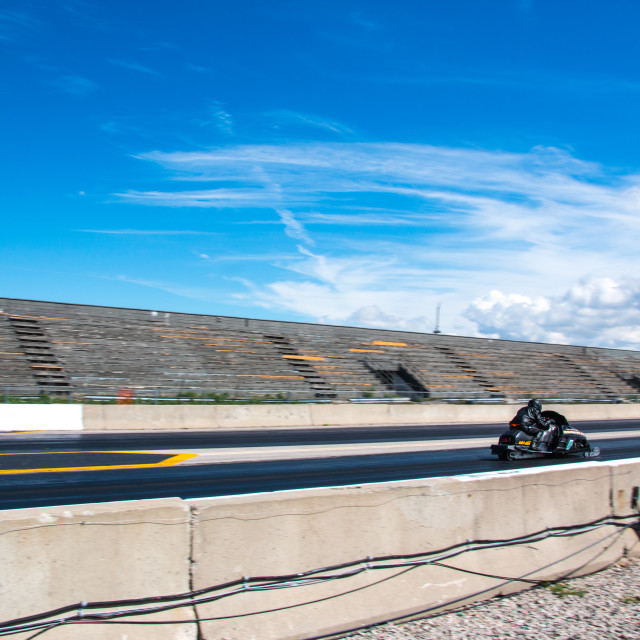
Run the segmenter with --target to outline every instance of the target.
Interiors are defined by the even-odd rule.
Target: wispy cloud
[[[299,256],[293,253],[285,253],[277,254],[266,252],[267,253],[253,254],[225,255],[217,255],[213,256],[206,254],[200,254],[200,257],[210,262],[265,262],[274,263],[280,261],[290,261],[295,259]]]
[[[104,230],[88,229],[78,229],[77,232],[86,233],[120,235],[166,235],[170,236],[191,235],[218,235],[214,232],[187,230],[155,230],[133,229]]]
[[[134,61],[127,61],[115,59],[108,59],[109,63],[126,69],[160,77],[163,75],[156,70],[141,64]]]
[[[378,31],[382,29],[382,27],[380,23],[372,19],[366,15],[361,11],[353,11],[349,16],[352,23],[366,31]]]
[[[213,70],[211,68],[199,65],[191,64],[187,64],[187,69],[199,73],[209,73]]]
[[[262,206],[273,206],[273,200],[270,196],[269,191],[258,189],[254,191],[248,190],[214,189],[194,191],[168,192],[151,191],[147,192],[133,191],[115,194],[119,198],[133,203],[162,206],[181,207],[225,208],[236,207],[254,208]]]
[[[389,143],[368,144],[342,142],[269,145],[230,145],[204,152],[147,153],[138,157],[165,167],[173,178],[173,189],[152,192],[132,191],[118,195],[120,199],[141,204],[274,212],[283,224],[286,235],[296,243],[296,256],[277,265],[287,273],[281,280],[250,283],[250,298],[266,307],[291,311],[329,322],[360,322],[379,309],[381,323],[398,317],[398,325],[407,329],[406,319],[413,318],[416,327],[430,324],[436,304],[441,301],[449,333],[483,333],[490,324],[468,310],[471,302],[496,290],[506,295],[561,297],[581,280],[607,276],[617,281],[636,264],[640,229],[640,178],[578,159],[565,150],[539,147],[524,153]],[[208,184],[201,190],[180,188],[195,179]],[[374,224],[389,230],[372,236],[367,229]],[[548,329],[548,336],[578,336]],[[306,226],[323,225],[312,237]],[[343,230],[349,223],[353,228],[348,235]]]
[[[24,12],[5,9],[0,9],[0,41],[13,42],[19,40],[24,33],[37,27],[42,23],[34,16]]]
[[[436,70],[429,68],[415,68],[408,65],[394,72],[361,73],[332,71],[327,73],[330,77],[344,81],[359,81],[383,85],[435,86],[446,85],[461,85],[530,91],[534,88],[542,94],[552,94],[556,96],[564,94],[574,95],[579,92],[588,96],[613,93],[637,93],[640,89],[640,82],[632,75],[625,77],[614,73],[564,74],[562,72],[481,67],[465,69],[463,73],[457,71]]]
[[[263,114],[271,122],[271,126],[277,129],[288,128],[303,128],[319,130],[335,134],[341,137],[353,137],[354,131],[351,127],[332,119],[312,114],[302,113],[286,109],[278,109]]]
[[[208,117],[198,121],[198,125],[201,127],[214,126],[217,130],[226,135],[231,136],[234,134],[234,123],[232,115],[226,109],[222,103],[218,101],[212,101],[210,105]]]
[[[151,280],[142,278],[137,278],[124,275],[121,275],[113,279],[121,282],[125,282],[163,291],[181,297],[202,300],[218,300],[220,296],[220,292],[212,288],[198,286],[172,282]]]
[[[78,96],[84,96],[90,94],[98,88],[98,84],[84,77],[72,75],[67,75],[54,80],[49,83],[61,91],[62,91],[71,95]]]

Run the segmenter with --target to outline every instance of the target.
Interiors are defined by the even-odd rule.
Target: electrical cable
[[[366,571],[397,568],[409,570],[421,566],[432,564],[509,582],[516,581],[535,584],[542,582],[528,579],[524,576],[516,578],[474,572],[443,564],[442,561],[470,551],[525,544],[551,537],[575,536],[607,526],[613,526],[620,529],[619,534],[636,523],[625,524],[621,521],[638,518],[636,513],[625,516],[612,516],[580,525],[550,528],[528,535],[510,539],[469,541],[453,545],[439,551],[425,552],[402,556],[394,555],[349,562],[290,575],[249,577],[181,594],[122,600],[89,603],[85,602],[58,608],[50,611],[0,623],[0,637],[38,629],[37,636],[60,624],[94,623],[118,623],[118,618],[157,613],[187,606],[194,606],[214,602],[240,593],[297,587],[350,578]],[[74,610],[78,611],[76,615],[55,620],[51,617],[62,615]],[[117,608],[121,610],[90,613],[90,609],[100,609]],[[130,624],[151,624],[151,621],[126,621]],[[185,620],[184,623],[195,623],[197,620]],[[136,608],[124,610],[120,608],[132,606]],[[135,605],[155,605],[140,608]],[[603,541],[599,540],[586,548]],[[256,615],[256,612],[242,615]],[[542,570],[538,569],[526,575]]]
[[[92,614],[85,613],[88,608],[103,608],[107,606],[120,606],[161,601],[176,600],[177,596],[166,596],[124,601],[115,601],[95,603],[81,603],[70,608],[79,608],[79,617],[88,621],[106,621],[114,618],[155,613],[181,607],[212,602],[247,590],[256,591],[272,588],[287,588],[316,582],[318,578],[313,582],[301,578],[319,573],[329,568],[322,568],[291,576],[263,577],[239,580],[180,595],[180,599],[189,598],[188,602],[111,613],[107,612]],[[363,562],[366,562],[366,569],[386,569],[407,566],[419,566],[443,559],[442,555],[436,558],[424,559],[427,554],[422,553],[407,557],[422,556],[423,560],[392,564],[379,564],[384,558],[369,558],[365,561],[359,561],[360,568],[339,574],[321,576],[321,581],[340,579],[353,576],[364,571]],[[533,538],[547,537],[551,535],[569,535],[571,527],[560,527],[555,531],[551,530],[507,541],[483,541],[475,545],[469,542],[464,545],[454,545],[462,548],[454,554],[445,554],[447,558],[471,550],[495,546],[507,546],[503,543],[518,543],[531,542]],[[23,624],[27,621],[24,618],[7,622],[0,626],[0,636],[39,627],[40,625]],[[223,589],[241,582],[244,587],[222,594],[203,598],[196,595]],[[576,534],[613,523],[606,519],[598,523],[573,527]],[[61,609],[36,616],[29,616],[30,620],[41,619],[57,614]],[[353,566],[354,563],[345,563],[333,567]],[[250,582],[265,582],[272,582],[260,585],[251,585]],[[63,619],[69,622],[77,617]],[[400,556],[388,556],[395,559]]]
[[[340,636],[380,625],[398,622],[440,610],[446,609],[450,609],[460,602],[481,596],[504,585],[495,585],[491,587],[442,603],[405,615],[398,616],[381,621],[341,631]],[[540,581],[541,585],[559,582],[566,579],[575,573],[576,569],[574,569],[552,581]],[[335,633],[327,634],[305,638],[305,640],[325,640],[339,635]],[[610,544],[599,552],[595,557],[597,557],[610,548],[617,540],[613,540]],[[635,524],[631,524],[612,535],[616,535],[621,536],[627,528],[632,528]],[[584,550],[580,550],[572,554],[555,562],[561,562],[570,557]],[[506,578],[504,584],[518,580],[520,579]],[[524,575],[529,575],[540,570],[539,568]],[[477,606],[483,603],[475,603],[467,606]],[[587,549],[595,545],[595,543],[584,548]],[[455,566],[450,568],[457,569]]]
[[[25,639],[28,640],[32,640],[38,636],[41,635],[50,630],[57,627],[62,626],[63,623],[54,623],[56,624],[46,626],[34,634]]]
[[[226,616],[206,617],[204,618],[176,620],[158,620],[148,621],[136,620],[130,621],[110,620],[100,621],[100,624],[155,625],[195,624],[200,622],[224,620],[242,618],[269,613],[284,611],[300,607],[327,601],[362,591],[390,580],[415,570],[419,566],[410,566],[392,575],[362,586],[347,591],[317,599],[271,609]],[[72,625],[83,624],[89,624],[96,621],[86,620],[69,620],[65,622]]]

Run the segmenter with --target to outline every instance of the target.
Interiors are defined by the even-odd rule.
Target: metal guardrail
[[[245,390],[218,388],[213,389],[191,388],[115,388],[43,387],[5,386],[0,388],[0,403],[48,403],[161,404],[224,404],[247,403],[327,403],[331,402],[380,403],[422,402],[491,404],[500,403],[526,403],[533,395],[510,396],[491,394],[457,392],[449,394],[444,393],[434,394],[413,392],[410,397],[404,393],[375,393],[354,389],[333,390],[330,395],[304,390],[261,389]],[[587,396],[561,396],[550,394],[535,394],[541,401],[559,403],[617,403],[640,402],[640,393],[619,395],[591,394]]]

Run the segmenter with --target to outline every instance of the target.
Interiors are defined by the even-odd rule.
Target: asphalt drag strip
[[[402,442],[322,444],[317,445],[309,444],[298,446],[260,447],[200,448],[196,449],[178,448],[174,452],[185,454],[197,454],[182,463],[188,465],[201,464],[245,462],[254,462],[272,460],[308,459],[389,453],[429,452],[488,447],[497,442],[499,436],[490,437],[451,438]],[[600,441],[624,438],[640,438],[640,430],[595,432],[587,434],[590,443],[595,444]]]

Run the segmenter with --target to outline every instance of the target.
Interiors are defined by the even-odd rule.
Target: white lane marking
[[[340,455],[357,454],[361,455],[368,452],[383,450],[409,451],[413,450],[432,451],[447,449],[463,449],[489,446],[497,442],[498,434],[494,437],[468,438],[455,438],[443,440],[398,442],[399,443],[356,443],[345,445],[325,445],[298,447],[294,446],[277,448],[267,447],[261,447],[189,449],[174,449],[173,453],[192,453],[198,456],[178,464],[203,464],[215,461],[248,461],[285,458],[297,458],[301,453],[308,457],[325,457],[332,454]],[[640,437],[640,430],[586,433],[587,437],[592,441],[627,437],[631,438]]]

